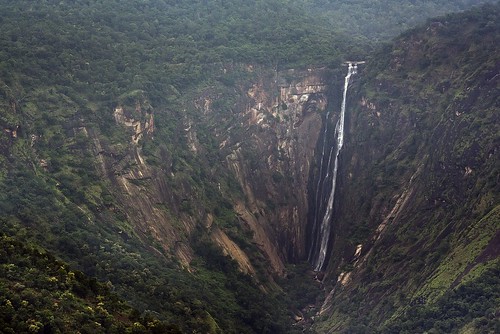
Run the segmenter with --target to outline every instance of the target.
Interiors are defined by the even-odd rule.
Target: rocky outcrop
[[[210,234],[213,241],[223,250],[223,254],[230,257],[238,263],[240,271],[251,276],[255,276],[255,270],[252,265],[250,260],[243,250],[233,241],[217,226],[213,226],[211,229]]]
[[[135,100],[135,106],[120,104],[114,110],[113,115],[118,126],[130,135],[130,141],[127,148],[123,148],[123,144],[115,145],[108,143],[103,143],[95,129],[88,131],[91,138],[93,151],[96,158],[95,164],[102,177],[109,179],[116,189],[114,190],[116,199],[120,206],[119,210],[125,213],[128,221],[139,236],[145,240],[153,238],[155,245],[160,245],[159,252],[165,256],[174,256],[184,267],[189,268],[189,263],[193,257],[193,251],[189,245],[187,237],[195,227],[195,218],[188,215],[182,215],[178,212],[179,200],[175,197],[167,175],[164,170],[148,164],[142,152],[142,140],[152,140],[154,133],[154,111],[145,97],[141,96]],[[181,193],[189,193],[189,189],[181,189]],[[145,243],[153,247],[151,242]],[[171,209],[165,211],[166,206]]]
[[[132,131],[131,142],[137,145],[140,139],[147,135],[152,135],[154,131],[154,115],[152,111],[152,107],[147,103],[143,105],[144,101],[140,102],[138,101],[135,107],[134,112],[131,112],[122,105],[117,106],[114,110],[113,114],[116,122],[119,124],[131,129]]]

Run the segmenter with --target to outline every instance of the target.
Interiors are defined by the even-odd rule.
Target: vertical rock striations
[[[291,70],[277,73],[261,73],[256,81],[248,87],[243,98],[245,102],[244,109],[238,115],[240,126],[231,128],[220,136],[220,149],[226,156],[226,163],[238,181],[245,196],[245,201],[236,206],[236,210],[240,216],[253,230],[256,243],[260,246],[270,259],[277,271],[283,270],[283,262],[295,261],[306,258],[305,234],[308,206],[308,184],[310,171],[328,102],[329,86],[329,71],[325,69],[315,69],[302,71]]]

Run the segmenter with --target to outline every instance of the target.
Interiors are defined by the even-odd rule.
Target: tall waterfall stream
[[[335,193],[340,152],[341,152],[344,140],[344,129],[347,93],[351,76],[357,73],[357,63],[348,62],[348,72],[345,77],[340,116],[335,128],[335,145],[329,148],[327,147],[328,143],[326,139],[328,132],[328,120],[330,112],[327,113],[325,127],[323,135],[323,143],[318,182],[316,188],[316,199],[314,216],[314,220],[312,230],[312,240],[309,251],[309,260],[313,265],[315,271],[321,271],[324,266],[330,239],[331,229],[331,222]],[[331,177],[331,187],[325,208],[323,204],[323,190]],[[322,177],[324,168],[323,163],[326,150],[330,150],[326,167],[326,175]],[[334,162],[333,171],[331,168],[331,163],[334,155]]]

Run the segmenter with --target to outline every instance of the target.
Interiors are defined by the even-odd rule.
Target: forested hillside
[[[404,1],[390,0],[368,1],[359,0],[353,1],[331,0],[306,0],[304,1],[317,9],[317,15],[324,17],[328,20],[341,31],[350,35],[358,36],[362,36],[371,40],[383,41],[393,37],[403,31],[411,28],[418,24],[422,24],[429,17],[435,17],[450,12],[456,12],[466,10],[472,6],[493,2],[486,0],[436,0],[426,1],[422,0]]]
[[[335,245],[329,270],[334,287],[323,309],[324,319],[320,332],[346,332],[346,327],[363,333],[377,327],[381,332],[422,332],[429,331],[448,333],[464,331],[481,332],[498,332],[498,281],[494,278],[498,271],[500,250],[498,240],[500,225],[499,151],[500,31],[500,9],[498,5],[489,5],[458,15],[451,15],[430,20],[425,25],[404,33],[374,55],[358,81],[356,97],[351,100],[350,139],[346,149],[344,171],[350,178],[343,182],[335,225]]]
[[[317,136],[326,121],[326,110],[335,110],[343,73],[342,62],[348,59],[372,59],[362,82],[370,99],[397,100],[370,86],[374,82],[384,84],[391,58],[404,52],[404,46],[387,47],[374,56],[375,40],[394,35],[404,27],[388,19],[396,13],[420,13],[419,20],[437,13],[468,8],[473,1],[424,2],[418,1],[388,2],[359,2],[262,0],[258,1],[76,0],[16,1],[0,0],[0,257],[0,332],[145,333],[294,333],[309,329],[325,284],[316,280],[302,257],[305,240],[298,225],[300,201],[307,203],[308,168],[313,165]],[[480,17],[481,31],[472,22],[466,31],[471,60],[464,56],[457,65],[458,80],[467,79],[482,58],[488,70],[497,52],[494,35],[497,30],[496,7],[472,14]],[[436,34],[423,44],[432,52],[415,55],[411,64],[394,79],[394,85],[412,85],[403,102],[430,89],[419,81],[445,60]],[[489,175],[480,180],[493,189],[477,204],[482,215],[498,194]],[[453,88],[453,101],[464,110],[476,104],[458,87]],[[475,138],[473,130],[487,122],[496,115],[488,108],[480,121],[471,118],[471,138]],[[366,238],[368,226],[361,226],[350,240]],[[472,139],[456,146],[461,153],[473,148]],[[392,172],[400,167],[381,161],[379,168]],[[460,39],[458,30],[449,28],[445,37]],[[400,321],[411,327],[408,312]],[[417,118],[426,117],[415,111],[404,111]],[[489,283],[492,271],[488,271],[481,279]],[[396,321],[386,328],[402,328]],[[462,297],[452,293],[447,301]],[[406,34],[422,34],[422,28]],[[368,130],[363,136],[378,136]]]
[[[3,235],[0,238],[0,293],[2,300],[0,307],[0,333],[66,333],[70,332],[91,333],[136,333],[152,331],[176,333],[180,332],[177,326],[167,326],[152,318],[141,318],[139,313],[129,307],[126,303],[110,292],[110,286],[100,283],[94,278],[89,278],[79,271],[72,270],[65,264],[55,259],[54,256],[36,247]]]

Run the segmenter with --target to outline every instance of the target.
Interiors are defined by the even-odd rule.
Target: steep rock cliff
[[[90,140],[96,168],[102,178],[108,180],[114,189],[116,209],[126,214],[129,225],[147,245],[153,245],[146,239],[151,238],[163,255],[177,259],[187,268],[194,255],[190,239],[193,233],[201,228],[224,252],[237,262],[244,273],[255,273],[251,259],[234,233],[251,233],[251,239],[270,264],[270,271],[280,275],[284,274],[285,263],[303,260],[306,256],[306,230],[308,207],[308,190],[311,167],[320,133],[331,98],[334,72],[325,68],[277,72],[251,66],[238,66],[220,70],[222,75],[229,76],[242,70],[242,78],[234,84],[237,89],[232,92],[225,86],[214,84],[199,92],[193,92],[193,102],[185,104],[186,112],[182,115],[176,130],[180,133],[179,142],[190,153],[183,153],[181,160],[165,150],[161,151],[148,149],[155,141],[155,113],[159,112],[149,104],[145,91],[134,91],[124,95],[113,109],[113,116],[116,128],[126,140],[113,143],[100,134],[97,128],[82,128],[84,133]],[[234,211],[237,217],[231,218],[228,208]],[[200,179],[202,173],[205,180]]]
[[[305,253],[305,228],[307,220],[308,202],[308,180],[316,145],[328,105],[332,83],[332,71],[325,69],[314,69],[299,71],[272,72],[259,68],[247,67],[246,71],[255,78],[239,86],[238,97],[231,106],[234,114],[231,118],[220,118],[220,111],[217,106],[224,97],[213,92],[206,92],[196,103],[208,124],[213,123],[220,153],[224,158],[224,163],[234,176],[243,192],[243,197],[235,201],[234,209],[240,218],[253,232],[255,242],[267,256],[275,272],[282,273],[284,269],[284,263],[304,259]],[[210,117],[219,117],[216,122],[210,121]]]

